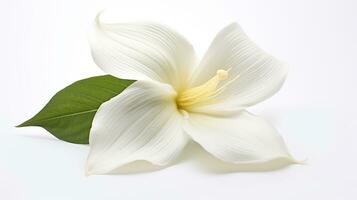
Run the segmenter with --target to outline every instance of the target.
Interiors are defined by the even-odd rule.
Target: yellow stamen
[[[228,76],[229,68],[227,71],[225,70],[220,69],[219,71],[218,69],[216,75],[202,85],[186,90],[178,94],[177,100],[177,104],[180,109],[186,109],[194,105],[199,103],[201,104],[205,102],[206,103],[210,100],[230,84],[239,77],[240,76],[238,76],[224,84],[222,87],[218,88],[217,87],[220,81],[226,80]]]

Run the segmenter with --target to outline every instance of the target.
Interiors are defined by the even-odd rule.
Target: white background
[[[352,0],[306,0],[288,1],[284,0],[218,1],[167,1],[76,0],[0,0],[0,7],[0,107],[0,199],[31,199],[35,200],[48,199],[168,199],[172,200],[181,199],[271,199],[278,200],[325,199],[357,199],[357,134],[356,130],[357,120],[356,94],[357,78],[357,2]],[[290,63],[290,74],[281,91],[269,100],[254,107],[251,111],[266,118],[279,129],[293,155],[300,159],[308,158],[308,165],[295,165],[269,172],[224,172],[214,165],[202,161],[206,153],[190,147],[176,165],[160,171],[126,175],[94,176],[86,177],[83,169],[89,146],[65,143],[56,139],[43,129],[34,127],[17,129],[13,127],[31,117],[41,109],[55,92],[74,81],[103,73],[92,62],[87,41],[87,34],[96,12],[102,9],[107,9],[104,19],[116,21],[153,20],[167,24],[185,35],[192,43],[201,56],[216,33],[230,22],[237,20],[254,41],[273,55]]]

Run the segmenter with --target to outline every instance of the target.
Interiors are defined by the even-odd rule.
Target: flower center
[[[225,83],[225,84],[218,88],[217,87],[220,82],[227,79],[230,69],[226,70],[225,70],[219,69],[221,70],[217,70],[216,75],[203,84],[196,87],[191,88],[179,93],[176,100],[178,108],[180,109],[184,109],[186,110],[195,105],[200,105],[208,103],[211,103],[218,94],[222,92],[224,88],[225,88],[231,83],[239,77],[239,75],[238,75],[233,79]]]

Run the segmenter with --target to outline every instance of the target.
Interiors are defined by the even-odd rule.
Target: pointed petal
[[[185,132],[189,135],[206,150],[216,157],[224,161],[237,164],[246,164],[272,162],[270,161],[285,159],[291,162],[294,162],[287,150],[285,145],[282,139],[271,125],[262,119],[247,112],[244,111],[234,116],[224,117],[214,116],[190,113],[187,121],[184,127]]]
[[[227,80],[221,82],[218,87],[222,86],[226,83],[234,79],[223,91],[217,98],[225,100],[219,102],[232,109],[238,109],[252,105],[264,100],[278,91],[282,85],[288,72],[286,65],[265,52],[252,42],[243,31],[238,24],[234,23],[221,30],[212,43],[200,64],[194,72],[190,82],[191,86],[196,86],[205,82],[215,75],[217,70],[222,69],[229,70],[229,76]]]
[[[152,23],[129,23],[107,24],[100,22],[98,13],[94,29],[90,35],[90,44],[93,58],[96,63],[103,71],[119,78],[135,80],[154,80],[170,84],[177,88],[181,87],[181,84],[186,82],[185,78],[190,74],[194,64],[196,62],[194,49],[185,38],[173,30],[163,25]]]
[[[187,137],[182,130],[182,117],[178,112],[174,101],[175,93],[169,85],[165,84],[157,83],[146,81],[137,81],[120,94],[107,102],[101,105],[94,118],[89,139],[90,151],[87,163],[87,174],[100,174],[109,173],[121,166],[135,161],[142,160],[147,161],[155,165],[166,165],[176,158],[187,143]]]

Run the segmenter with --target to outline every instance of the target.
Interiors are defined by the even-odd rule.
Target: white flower
[[[89,38],[94,60],[103,71],[119,78],[137,80],[122,93],[101,105],[94,118],[89,138],[90,150],[86,168],[88,174],[102,174],[109,173],[130,162],[142,160],[161,166],[167,165],[177,158],[188,142],[192,139],[217,158],[227,162],[239,164],[260,163],[282,159],[292,163],[295,162],[288,152],[282,139],[271,125],[262,119],[244,110],[246,108],[267,99],[280,89],[287,74],[287,68],[283,63],[266,53],[251,41],[236,23],[231,24],[218,33],[201,62],[197,64],[194,50],[185,38],[168,27],[154,23],[108,24],[101,23],[97,15],[94,31]]]

